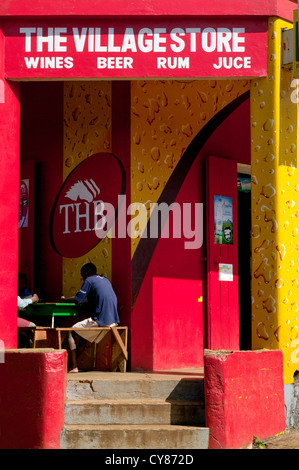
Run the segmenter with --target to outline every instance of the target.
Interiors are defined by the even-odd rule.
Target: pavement
[[[299,449],[299,431],[297,430],[295,431],[287,431],[284,433],[269,439],[266,439],[261,442],[261,446],[258,448],[271,449]]]

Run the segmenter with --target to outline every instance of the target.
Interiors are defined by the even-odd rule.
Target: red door
[[[193,367],[202,367],[204,363],[203,318],[203,313],[202,280],[153,277],[153,362],[153,370],[160,370]]]
[[[239,350],[239,307],[238,284],[238,241],[237,218],[237,162],[228,159],[211,156],[207,160],[207,206],[206,210],[207,218],[207,347],[213,350],[226,349]]]

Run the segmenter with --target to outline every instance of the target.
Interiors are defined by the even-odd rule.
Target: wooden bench
[[[91,331],[95,333],[98,332],[97,342],[91,343],[94,345],[93,352],[93,370],[103,370],[97,368],[97,360],[98,349],[100,350],[99,354],[102,358],[102,362],[111,371],[117,371],[126,372],[126,366],[128,358],[128,352],[127,348],[128,344],[128,326],[106,327],[83,328],[63,327],[54,328],[50,327],[38,327],[33,328],[33,348],[47,348],[62,349],[62,345],[68,334],[68,332],[84,332]],[[103,356],[107,355],[110,350],[110,361],[107,357],[103,359]],[[101,343],[106,343],[101,347]]]

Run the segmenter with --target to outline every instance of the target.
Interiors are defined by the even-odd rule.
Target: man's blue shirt
[[[99,326],[102,326],[114,323],[119,323],[119,318],[117,310],[117,298],[110,282],[107,278],[97,275],[93,275],[86,278],[80,291],[75,295],[75,303],[82,304],[85,299],[87,299],[88,305],[88,310],[91,317],[96,320]]]

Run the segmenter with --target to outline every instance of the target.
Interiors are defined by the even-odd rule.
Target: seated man
[[[21,311],[25,309],[28,305],[33,303],[38,302],[39,298],[36,293],[33,296],[29,298],[23,299],[19,296],[18,297],[18,302],[17,307],[18,305],[18,311]],[[34,327],[37,326],[33,323],[19,317],[18,318],[18,326],[30,326]]]
[[[22,298],[22,299],[28,297],[32,297],[32,293],[27,289],[27,277],[25,273],[18,272],[18,296]]]
[[[28,305],[39,301],[39,297],[35,293],[33,296],[29,298],[23,299],[19,296],[18,297],[18,302],[17,300],[18,311],[23,311]],[[19,342],[21,347],[30,347],[30,340],[26,332],[22,332],[19,336]],[[36,325],[32,322],[28,320],[22,318],[18,316],[17,321],[17,326],[20,327],[30,327],[34,328]]]
[[[107,326],[110,327],[117,326],[119,319],[117,308],[117,298],[110,282],[107,278],[97,275],[97,271],[96,266],[92,263],[86,263],[81,269],[81,275],[84,281],[80,291],[75,295],[74,299],[77,304],[81,304],[87,301],[87,310],[89,313],[89,317],[84,320],[73,325],[73,327],[80,328],[86,328]],[[73,367],[69,372],[78,372],[76,357],[76,343],[70,331],[68,337]],[[89,335],[90,332],[81,332],[79,334],[87,340],[93,341],[94,335]]]

